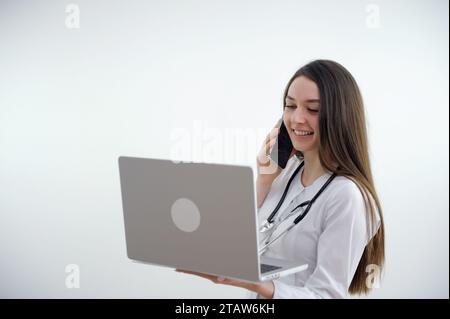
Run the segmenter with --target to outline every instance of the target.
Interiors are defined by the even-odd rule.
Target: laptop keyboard
[[[277,269],[281,269],[283,267],[276,266],[265,264],[260,264],[260,269],[261,273],[264,273],[272,271]]]

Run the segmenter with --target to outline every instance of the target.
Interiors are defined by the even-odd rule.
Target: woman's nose
[[[293,113],[293,118],[292,116],[293,121],[300,123],[305,123],[306,119],[305,114],[305,108],[300,106],[298,107],[297,107]]]

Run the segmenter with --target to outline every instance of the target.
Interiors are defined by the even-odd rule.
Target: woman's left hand
[[[234,286],[247,289],[251,291],[255,292],[259,294],[265,298],[272,299],[274,291],[274,286],[272,281],[260,283],[251,283],[222,277],[218,276],[212,275],[191,271],[179,269],[176,269],[177,272],[180,272],[198,276],[212,281],[217,284],[222,284]]]

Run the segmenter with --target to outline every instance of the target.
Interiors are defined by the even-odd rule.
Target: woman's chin
[[[313,149],[314,149],[314,147],[310,145],[305,145],[297,143],[293,143],[293,145],[294,149],[298,152],[302,152],[304,155],[304,153],[309,151]]]

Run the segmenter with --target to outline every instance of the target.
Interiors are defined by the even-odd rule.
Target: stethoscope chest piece
[[[263,233],[264,233],[272,229],[274,225],[274,223],[273,222],[269,222],[267,219],[261,226],[260,228],[260,232]]]

